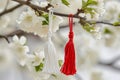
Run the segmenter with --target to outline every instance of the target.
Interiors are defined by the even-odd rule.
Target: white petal
[[[20,39],[20,42],[23,46],[25,44],[27,40],[26,37],[22,36]]]
[[[46,1],[44,1],[40,3],[41,8],[42,7],[46,7],[48,4],[48,2]]]
[[[25,66],[26,62],[25,60],[21,60],[20,63],[21,66]]]
[[[8,16],[1,16],[0,19],[0,28],[6,28],[8,25],[10,21],[10,17]]]
[[[14,42],[18,42],[19,40],[18,36],[16,34],[14,37],[13,35],[13,40]]]
[[[28,46],[24,46],[25,51],[26,53],[29,52],[29,47]]]

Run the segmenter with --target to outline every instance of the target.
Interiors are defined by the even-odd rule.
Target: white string
[[[45,59],[43,71],[44,72],[50,73],[51,74],[60,72],[59,71],[58,60],[57,59],[56,50],[54,45],[51,39],[52,35],[52,28],[53,24],[52,26],[53,20],[53,9],[50,9],[49,14],[49,23],[48,36],[48,41],[44,49]]]
[[[48,39],[52,40],[51,39],[52,35],[52,28],[53,24],[52,26],[53,20],[53,9],[51,8],[49,12],[49,21],[48,34]]]

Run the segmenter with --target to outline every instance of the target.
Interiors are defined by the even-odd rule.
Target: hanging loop
[[[69,17],[69,30],[70,28],[69,37],[71,39],[73,39],[74,34],[73,33],[73,14],[70,14]]]
[[[50,41],[52,36],[52,32],[53,20],[53,8],[50,8],[49,13],[49,21],[48,34],[48,38]]]

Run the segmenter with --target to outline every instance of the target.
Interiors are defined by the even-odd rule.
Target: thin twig
[[[117,71],[120,71],[120,67],[118,65],[117,67],[108,63],[101,62],[97,63],[102,66],[105,66]]]
[[[9,0],[7,0],[7,2],[5,6],[4,10],[5,12],[7,8],[9,3]]]
[[[114,26],[114,24],[112,23],[101,21],[87,21],[88,23],[93,24],[104,24],[112,26]],[[120,26],[120,25],[116,25],[116,26]]]
[[[0,38],[4,38],[8,43],[10,43],[9,39],[7,38],[12,37],[15,35],[17,35],[18,36],[28,34],[20,30],[15,30],[17,31],[14,31],[8,34],[4,35],[0,35]]]
[[[25,35],[23,36],[29,35],[30,36],[34,36],[34,38],[41,38],[39,37],[38,36],[33,34],[34,33],[28,33],[21,30],[16,30],[12,32],[4,35],[0,35],[0,39],[3,38],[9,43],[10,42],[8,38],[11,37],[13,37],[15,35],[20,36]]]
[[[4,38],[9,44],[10,42],[8,38],[8,37],[0,35],[0,38]]]
[[[15,6],[2,12],[1,11],[0,16],[2,16],[13,11],[22,6],[22,4],[19,4]]]
[[[116,63],[120,60],[120,56],[115,57],[113,60],[112,60],[109,62],[102,62],[102,61],[97,63],[100,65],[101,65],[109,67],[115,70],[116,70],[120,71],[120,66],[115,66]]]

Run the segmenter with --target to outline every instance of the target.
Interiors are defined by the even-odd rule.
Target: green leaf
[[[93,6],[98,4],[98,2],[93,0],[89,0],[86,2],[83,0],[82,1],[83,5],[82,6],[82,10],[86,11],[84,12],[86,13],[90,13],[91,17],[92,18],[93,18],[96,11],[96,9],[92,7],[89,6]]]
[[[86,2],[83,0],[82,1],[82,8],[86,7]]]
[[[42,25],[48,25],[49,23],[49,18],[48,14],[47,14],[43,13],[45,14],[40,15],[44,18],[46,19],[42,21]]]
[[[35,68],[36,72],[41,71],[42,71],[44,64],[42,63],[39,64],[41,65],[35,66]]]
[[[91,18],[93,18],[95,14],[95,12],[91,11],[90,12]]]
[[[118,18],[120,19],[120,14],[119,12]]]
[[[53,77],[57,78],[57,75],[53,74],[51,74]]]
[[[42,14],[42,17],[44,17],[46,21],[49,21],[49,15],[47,14]]]
[[[114,22],[113,25],[115,26],[119,26],[120,24],[120,22]]]
[[[97,5],[99,3],[96,1],[92,0],[88,0],[87,3],[87,5]]]
[[[89,6],[93,6],[98,4],[98,2],[93,0],[89,0],[86,2],[83,0],[82,1],[82,9],[84,9],[88,7]]]
[[[71,4],[66,0],[61,0],[64,5],[69,6]]]
[[[42,25],[48,25],[49,24],[45,19],[43,22],[42,20]]]
[[[63,60],[58,60],[58,63],[61,68],[63,61]]]
[[[92,18],[93,18],[95,13],[95,9],[94,8],[90,8],[88,6],[85,10],[85,13],[90,13],[91,17]]]
[[[95,11],[95,9],[93,8],[87,7],[86,10],[89,11]]]
[[[86,31],[91,33],[91,31],[94,31],[94,27],[87,23],[84,25],[83,26],[83,27]]]
[[[107,28],[104,29],[104,34],[112,34],[112,31]]]

